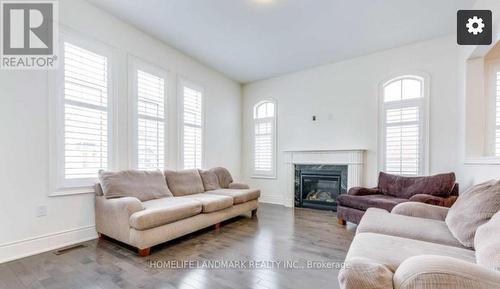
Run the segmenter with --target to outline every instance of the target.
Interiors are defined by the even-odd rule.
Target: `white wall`
[[[94,220],[94,197],[90,194],[56,197],[49,197],[49,160],[55,156],[49,155],[48,118],[49,89],[47,73],[42,71],[0,71],[0,183],[2,187],[0,195],[0,262],[32,253],[95,237]],[[206,100],[205,167],[220,165],[227,167],[238,178],[241,165],[241,85],[170,47],[148,36],[140,31],[83,1],[75,0],[59,2],[61,23],[70,30],[114,47],[113,69],[116,74],[114,87],[117,100],[115,120],[118,131],[117,148],[117,168],[126,168],[129,163],[127,125],[128,118],[127,95],[127,55],[131,54],[143,60],[157,65],[169,71],[169,97],[170,110],[169,151],[170,167],[176,167],[177,142],[175,98],[177,76],[182,76],[204,86]],[[48,210],[47,217],[36,218],[37,205],[46,205]]]
[[[456,171],[458,151],[457,143],[458,135],[457,61],[458,48],[454,35],[385,51],[337,63],[330,64],[275,78],[248,84],[243,87],[243,176],[251,185],[262,189],[262,202],[283,203],[285,173],[282,151],[292,149],[366,149],[365,185],[371,186],[376,184],[378,168],[377,160],[378,110],[378,85],[385,79],[395,74],[421,71],[430,74],[430,173]],[[271,97],[277,99],[278,120],[277,179],[251,179],[252,128],[252,106],[262,99]],[[317,122],[312,122],[312,115],[317,115]]]

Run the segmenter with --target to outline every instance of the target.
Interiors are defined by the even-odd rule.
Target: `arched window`
[[[254,154],[253,161],[253,175],[256,177],[275,177],[276,173],[276,163],[275,159],[276,143],[276,105],[274,101],[270,100],[266,100],[258,103],[254,106],[254,133],[253,150]]]
[[[381,117],[381,139],[382,149],[379,153],[382,155],[383,170],[388,173],[412,176],[422,175],[426,173],[427,169],[427,113],[426,102],[427,104],[426,88],[427,84],[424,77],[416,75],[403,75],[391,79],[383,84],[382,89],[380,119]]]

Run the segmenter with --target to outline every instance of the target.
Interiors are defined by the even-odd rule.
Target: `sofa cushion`
[[[378,187],[383,194],[394,196],[396,197],[408,199],[414,195],[419,194],[425,194],[444,197],[448,197],[452,192],[455,185],[455,173],[450,173],[440,174],[432,176],[416,177],[410,177],[388,174],[380,171],[378,182]]]
[[[471,250],[429,242],[373,233],[360,233],[355,236],[346,257],[347,266],[351,260],[355,260],[360,258],[364,258],[387,267],[394,272],[403,261],[411,257],[421,255],[436,255],[452,257],[469,262],[475,263],[475,252]]]
[[[202,210],[202,203],[197,200],[173,197],[174,198],[164,198],[147,201],[142,203],[145,210],[140,211],[135,213],[130,216],[130,226],[138,230],[145,230],[171,223],[199,214]]]
[[[488,221],[494,214],[500,210],[500,181],[492,180],[471,187],[460,195],[455,203],[450,209],[445,220],[448,227],[451,232],[464,246],[473,248],[474,244],[474,238],[477,228]]]
[[[130,197],[135,197],[142,201],[145,201],[172,196],[172,194],[167,186],[164,175],[161,171],[146,171],[130,170],[114,172],[100,170],[98,175],[104,196],[107,198]]]
[[[202,180],[200,175],[197,169],[192,169],[188,170],[175,171],[167,170],[165,171],[165,175],[168,187],[174,196],[181,196],[200,193],[204,192],[204,188]]]
[[[407,199],[398,198],[392,197],[394,196],[375,194],[377,195],[353,195],[343,194],[338,197],[337,201],[340,206],[348,207],[360,210],[366,210],[371,207],[381,208],[390,211],[395,206],[400,203],[408,201]]]
[[[257,199],[260,197],[260,190],[252,189],[217,189],[219,190],[214,190],[205,192],[205,194],[209,194],[227,196],[232,197],[234,201],[234,204],[240,204],[249,201]]]
[[[396,214],[392,214],[385,210],[376,208],[370,208],[365,213],[357,228],[357,233],[376,233],[419,240],[458,247],[463,247],[459,241],[455,239],[447,227],[446,223],[443,221],[400,215]]]
[[[216,167],[211,169],[210,170],[210,171],[216,174],[218,178],[219,184],[221,188],[228,188],[230,183],[234,182],[233,181],[233,179],[231,175],[228,170],[222,167]]]
[[[199,173],[202,179],[205,191],[214,190],[220,189],[222,187],[220,187],[217,175],[214,172],[206,170],[199,170]]]
[[[480,226],[477,230],[475,235],[474,244],[476,252],[476,259],[477,263],[490,269],[500,271],[500,212],[497,212],[488,222]]]
[[[208,213],[213,212],[231,207],[233,206],[233,200],[231,197],[218,195],[213,195],[202,193],[198,194],[187,195],[180,198],[194,200],[198,201],[202,203],[202,213]]]

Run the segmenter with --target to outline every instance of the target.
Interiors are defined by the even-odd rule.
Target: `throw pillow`
[[[221,188],[219,184],[219,181],[217,176],[214,172],[205,170],[199,170],[199,173],[202,179],[205,191],[216,190]]]
[[[99,170],[99,178],[103,193],[106,198],[135,197],[142,201],[146,201],[166,197],[171,197],[172,195],[167,186],[164,175],[161,171],[147,171],[129,170],[117,172]]]
[[[460,243],[467,247],[474,248],[474,239],[477,228],[485,223],[496,213],[500,210],[500,181],[492,180],[473,186],[459,196],[454,204],[450,209],[445,220],[446,224],[453,235]]]

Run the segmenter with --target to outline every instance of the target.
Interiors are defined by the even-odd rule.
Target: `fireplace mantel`
[[[295,165],[317,164],[324,165],[347,165],[348,169],[347,188],[363,185],[363,177],[364,155],[365,150],[361,149],[344,150],[284,150],[284,156],[287,178],[286,180],[287,186],[285,198],[285,205],[289,207],[294,207],[295,183]]]

